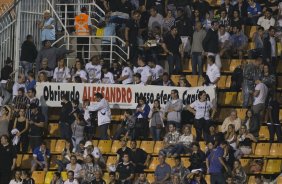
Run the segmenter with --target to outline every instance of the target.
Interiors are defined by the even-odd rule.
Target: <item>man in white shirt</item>
[[[99,83],[101,78],[101,67],[102,69],[100,62],[99,56],[98,55],[94,55],[91,59],[89,63],[86,64],[85,69],[87,73],[89,78],[89,82],[92,83]]]
[[[103,96],[101,93],[96,93],[95,96],[95,98],[98,103],[94,104],[95,105],[86,106],[86,109],[90,111],[97,111],[98,115],[98,128],[99,136],[101,140],[107,140],[108,138],[107,130],[111,121],[111,112],[110,107],[108,102]]]
[[[25,75],[23,74],[19,74],[18,79],[18,81],[14,83],[13,88],[13,98],[18,95],[18,91],[20,88],[24,88],[26,93],[26,88],[25,83],[26,79],[25,81]]]
[[[156,64],[156,62],[152,59],[148,61],[148,65],[150,68],[150,72],[152,76],[152,84],[157,84],[161,79],[164,72],[164,70],[162,66]]]
[[[207,69],[206,73],[209,80],[210,81],[206,81],[206,84],[209,85],[216,85],[217,83],[220,79],[220,71],[218,67],[215,63],[215,57],[213,56],[208,56],[207,63],[208,61]]]
[[[119,79],[116,79],[120,82],[122,82],[122,84],[132,84],[133,82],[133,72],[131,68],[130,68],[126,62],[125,62],[121,65],[123,65],[122,73]]]
[[[230,40],[230,35],[226,30],[225,26],[224,25],[220,25],[219,28],[218,35],[219,39],[220,55],[221,56],[223,56],[224,55],[226,51],[230,50],[230,48],[228,44],[229,44]]]
[[[266,30],[268,30],[270,27],[275,25],[275,20],[272,16],[272,9],[268,8],[267,9],[264,14],[265,15],[259,18],[257,23],[258,25],[263,27]]]
[[[255,115],[258,115],[259,118],[261,112],[265,109],[265,102],[267,97],[268,91],[268,90],[267,86],[258,79],[256,80],[255,81],[255,85],[256,83],[254,94],[253,92],[254,99],[252,109]]]
[[[75,179],[74,178],[74,172],[70,170],[67,172],[67,175],[68,179],[63,183],[66,184],[79,184],[79,182]]]
[[[115,83],[113,74],[110,72],[107,66],[103,65],[102,68],[102,72],[101,83],[106,84],[113,84]]]
[[[137,63],[138,65],[139,66],[134,68],[134,72],[135,74],[138,73],[141,75],[141,81],[145,84],[149,84],[152,79],[152,76],[150,70],[150,68],[147,64],[146,66],[145,59],[143,57],[139,57]]]
[[[138,85],[143,85],[144,87],[144,84],[141,80],[141,75],[139,73],[135,73],[137,74],[134,74],[134,79],[133,77],[134,81],[133,84]]]

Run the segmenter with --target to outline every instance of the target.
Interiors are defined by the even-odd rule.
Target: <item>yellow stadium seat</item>
[[[233,59],[232,61],[231,59],[229,70],[229,72],[233,72],[235,69],[237,67],[242,64],[242,61],[238,59]]]
[[[154,149],[154,146],[155,142],[153,141],[142,141],[140,147],[140,148],[144,150],[148,153],[150,154],[153,153]]]
[[[178,86],[177,85],[179,81],[180,75],[171,75],[171,80],[174,84],[174,85]]]
[[[265,156],[269,155],[270,147],[270,143],[257,143],[256,146],[255,151],[255,155],[258,156]]]
[[[282,157],[282,143],[272,143],[271,146],[269,155],[271,156],[278,157]]]
[[[231,84],[231,76],[229,75],[228,77],[227,75],[225,87],[228,88],[230,88]]]
[[[103,174],[103,178],[107,184],[110,182],[110,177],[108,172],[107,172]]]
[[[154,144],[154,149],[153,153],[155,154],[159,154],[159,152],[162,148],[163,150],[164,144],[164,142],[162,141],[156,141],[155,146]]]
[[[166,163],[172,167],[175,166],[175,162],[174,158],[166,158]]]
[[[198,79],[199,79],[198,75],[187,75],[186,78],[191,85],[192,87],[196,87],[198,84]]]
[[[97,147],[98,146],[99,140],[92,140],[92,144]]]
[[[61,153],[65,148],[66,144],[65,140],[57,140],[55,150],[54,148],[54,153]]]
[[[237,92],[226,92],[225,95],[225,97],[223,105],[230,105],[228,106],[233,105],[237,103]]]
[[[269,131],[267,126],[262,126],[260,127],[259,136],[259,140],[269,140],[270,138]]]
[[[107,168],[108,167],[112,165],[115,165],[117,161],[117,156],[109,156],[107,159],[106,166],[107,164]]]
[[[266,168],[265,171],[267,173],[273,174],[276,173],[280,173],[281,171],[281,166],[282,160],[269,159],[267,162]]]
[[[205,180],[207,183],[208,184],[212,183],[211,182],[210,179],[211,181],[210,176],[211,175],[205,175]]]
[[[244,169],[247,170],[248,170],[249,165],[250,163],[250,159],[240,159],[241,164]]]
[[[155,178],[154,174],[150,173],[148,173],[146,179],[147,177],[147,179],[150,184],[153,183],[154,183],[155,179]]]
[[[121,148],[121,144],[119,140],[114,140],[111,147],[111,153],[116,153],[119,148]]]
[[[190,161],[188,157],[181,157],[181,159],[183,166],[187,168],[191,165]]]
[[[59,124],[57,123],[49,123],[48,127],[49,131],[48,136],[53,137],[60,137]]]
[[[252,38],[253,34],[257,31],[257,26],[251,26],[249,30],[250,30],[249,33],[250,34],[247,34],[249,38]]]
[[[245,120],[247,109],[243,109],[239,108],[241,109],[236,109],[237,113],[237,115],[241,120]]]
[[[30,154],[27,154],[23,155],[21,166],[22,169],[30,169],[31,167],[31,161],[33,160],[33,156]]]
[[[46,143],[48,148],[50,149],[51,153],[55,153],[55,151],[57,140],[55,139],[50,139],[52,140],[46,141]]]
[[[159,165],[159,161],[158,157],[152,157],[152,158],[151,162],[149,166],[149,170],[155,171],[154,170],[156,169],[157,165]]]
[[[67,172],[65,171],[63,172],[61,172],[61,176],[64,182],[65,181],[67,180]]]
[[[248,184],[256,184],[255,180],[255,176],[250,176],[248,180]]]
[[[238,92],[237,101],[235,104],[241,106],[243,103],[243,99],[242,92]]]
[[[58,167],[57,163],[56,162],[57,160],[61,160],[62,159],[62,155],[51,155],[50,162],[50,169],[53,170],[57,169]]]
[[[227,76],[223,76],[225,75],[221,76],[219,82],[217,83],[218,85],[217,84],[218,88],[223,89],[226,87],[226,82]]]
[[[45,178],[46,172],[42,171],[35,171],[32,173],[32,177],[35,181],[35,184],[43,184],[45,182]]]
[[[280,56],[281,56],[282,52],[282,44],[278,42],[277,45],[277,55]]]
[[[282,120],[282,109],[280,109],[279,112],[279,120]]]
[[[17,168],[20,168],[21,166],[23,155],[21,154],[17,154],[16,164]]]
[[[200,141],[199,144],[201,150],[205,152],[206,148],[206,144],[205,141]]]
[[[221,63],[222,63],[222,65],[221,70],[227,72],[231,71],[230,70],[230,60],[228,59],[223,59]]]
[[[278,176],[277,180],[277,184],[282,184],[282,176]]]
[[[101,152],[101,153],[105,154],[106,153],[110,153],[111,151],[112,141],[110,140],[100,140],[98,146]]]
[[[50,184],[52,180],[54,172],[50,171],[49,170],[46,174],[44,184]]]
[[[203,86],[204,80],[204,79],[201,75],[198,80],[198,82],[197,86]]]
[[[196,128],[195,130],[194,125],[191,130],[192,135],[195,136],[196,136]]]
[[[218,121],[222,122],[226,119],[225,118],[229,116],[232,109],[230,108],[220,108],[216,114],[218,115]]]
[[[255,45],[254,42],[249,42],[248,45],[248,50],[255,49]]]

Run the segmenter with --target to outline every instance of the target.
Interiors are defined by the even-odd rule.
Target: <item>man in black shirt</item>
[[[280,104],[279,103],[276,99],[275,95],[272,96],[274,97],[270,97],[269,104],[268,103],[267,113],[270,121],[267,123],[269,131],[270,137],[270,142],[273,142],[274,140],[275,134],[277,135],[277,139],[280,144],[282,141],[282,134],[281,125],[279,119],[279,108]]]
[[[30,131],[29,132],[29,140],[30,146],[32,149],[33,150],[41,144],[43,137],[44,134],[45,118],[42,114],[38,109],[38,105],[33,103],[31,103],[29,109],[31,110],[31,114],[29,124]]]
[[[144,169],[149,165],[150,158],[151,158],[149,154],[142,149],[138,148],[137,147],[137,142],[134,140],[132,140],[130,145],[132,153],[131,154],[132,159],[131,160],[135,168],[135,173],[143,173]]]
[[[68,140],[70,141],[72,136],[71,125],[73,123],[72,120],[73,120],[70,116],[71,113],[73,108],[71,102],[69,101],[69,97],[68,95],[64,95],[62,98],[62,106],[60,116],[59,124],[61,136],[62,139]]]
[[[132,160],[132,150],[128,147],[127,146],[127,140],[128,139],[124,138],[123,139],[122,138],[120,142],[121,144],[121,149],[120,147],[117,151],[117,163],[118,163],[122,162],[123,158],[123,157],[126,153],[128,155],[130,160]]]
[[[16,156],[17,158],[16,152],[14,148],[10,143],[9,145],[9,140],[7,135],[3,135],[1,136],[0,155],[0,180],[2,184],[8,184],[11,178],[12,172],[15,169],[16,165]]]
[[[129,155],[128,154],[124,154],[123,158],[123,162],[120,162],[117,166],[116,172],[117,170],[117,173],[118,171],[119,181],[120,179],[123,184],[132,184],[132,182],[134,178],[134,167],[132,163],[131,163],[129,159]]]
[[[178,31],[176,26],[172,26],[171,29],[170,34],[167,35],[164,39],[163,49],[168,55],[169,72],[170,76],[174,71],[175,74],[179,74],[181,70],[181,66],[180,53],[183,55],[184,54],[183,45],[180,36],[178,35]]]
[[[126,46],[129,46],[130,48],[130,61],[136,65],[137,64],[138,52],[138,43],[139,27],[139,21],[141,17],[141,15],[139,11],[134,11],[132,15],[132,18],[127,22],[125,30],[125,38]]]

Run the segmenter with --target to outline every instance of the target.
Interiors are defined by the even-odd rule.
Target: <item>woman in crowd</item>
[[[66,169],[68,171],[73,171],[74,173],[74,178],[76,178],[76,179],[80,177],[80,172],[82,168],[80,164],[77,163],[77,159],[75,155],[72,155],[70,158],[70,162],[71,163],[67,164]]]
[[[66,83],[71,79],[70,70],[66,65],[65,67],[65,63],[64,58],[59,58],[58,61],[58,67],[55,68],[53,77],[53,81],[56,82],[61,82]]]
[[[64,183],[62,179],[61,174],[60,172],[54,172],[53,177],[50,184],[63,184]]]
[[[57,160],[56,162],[58,166],[58,171],[61,172],[66,168],[67,164],[71,163],[70,162],[70,160],[72,153],[72,146],[71,142],[67,141],[66,142],[65,147],[62,153],[61,154],[62,158],[61,160]]]
[[[135,138],[138,139],[147,139],[148,135],[148,133],[147,133],[149,129],[148,116],[150,111],[150,107],[146,102],[146,98],[144,97],[138,99],[138,104],[136,108],[135,117],[136,117],[135,132]]]
[[[160,106],[160,101],[158,100],[154,100],[153,109],[152,107],[148,116],[150,122],[149,123],[150,130],[152,137],[154,141],[160,141],[160,139],[161,131],[162,131],[164,127],[163,118],[163,112]]]
[[[31,173],[28,171],[22,171],[22,175],[21,176],[22,180],[22,184],[35,184],[35,180],[32,178],[31,177]]]
[[[237,149],[237,135],[235,131],[235,126],[233,124],[229,124],[228,129],[225,135],[225,139],[233,149]]]
[[[75,82],[75,77],[78,76],[80,77],[83,83],[87,82],[87,74],[85,70],[83,68],[83,64],[81,60],[76,60],[76,62],[74,66],[74,68],[72,72],[72,82]]]
[[[247,131],[253,135],[254,137],[258,137],[259,135],[259,131],[260,127],[259,123],[260,123],[257,117],[257,115],[256,117],[251,109],[248,109],[246,112],[245,121],[244,119],[243,125],[245,125],[247,129]]]
[[[200,169],[205,170],[205,154],[200,148],[198,143],[194,142],[193,144],[192,142],[192,153],[189,160],[190,160],[191,165],[189,166],[189,170],[191,171],[195,169]]]
[[[23,153],[27,152],[28,148],[28,137],[29,123],[27,118],[26,117],[26,111],[23,107],[19,109],[19,116],[15,118],[14,122],[13,129],[17,129],[18,131],[18,133],[16,134],[20,139],[19,143],[17,145],[17,150],[20,151],[20,147],[23,149],[21,150]]]
[[[9,106],[5,105],[2,109],[2,111],[0,119],[0,136],[5,135],[9,135],[9,124],[11,117],[11,108]]]
[[[238,151],[235,154],[236,158],[240,158],[243,155],[248,155],[252,153],[252,144],[253,142],[257,142],[257,140],[252,134],[247,131],[247,128],[244,124],[243,126],[242,124],[241,129],[237,138]]]
[[[94,157],[90,154],[89,153],[86,157],[85,162],[82,166],[82,171],[81,169],[80,174],[82,178],[82,183],[88,183],[95,179],[95,177],[94,173],[97,171],[101,171],[101,169],[98,165],[94,165]]]
[[[22,184],[21,173],[21,171],[17,171],[19,170],[15,171],[14,178],[15,179],[13,179],[8,183],[11,184]]]
[[[172,14],[172,11],[170,10],[168,10],[165,17],[163,21],[163,32],[164,34],[170,31],[172,26],[175,24],[175,19]]]
[[[72,132],[72,144],[74,148],[77,148],[81,140],[82,141],[84,138],[84,132],[85,124],[84,119],[82,114],[77,114],[75,119],[71,126]]]
[[[235,184],[236,183],[241,184],[245,184],[246,182],[247,177],[245,172],[242,166],[240,161],[239,160],[235,160],[234,163],[233,167],[232,176]]]
[[[227,133],[228,127],[230,124],[234,125],[235,131],[236,132],[238,132],[240,130],[241,124],[241,119],[237,116],[237,112],[234,108],[230,113],[230,114],[231,115],[226,118],[225,119],[221,127],[221,130],[224,134],[226,131]]]
[[[48,78],[46,73],[44,72],[39,72],[38,74],[38,78],[37,82],[41,83],[42,82],[48,82]]]

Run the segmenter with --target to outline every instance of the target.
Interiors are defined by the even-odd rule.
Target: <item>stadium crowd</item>
[[[282,142],[282,132],[279,117],[279,103],[276,98],[277,66],[281,59],[277,45],[282,43],[282,3],[278,0],[222,0],[222,4],[216,7],[213,1],[197,0],[151,0],[96,0],[97,4],[105,11],[105,17],[98,23],[91,22],[86,8],[82,6],[80,15],[74,15],[71,11],[67,16],[74,18],[70,30],[80,35],[82,29],[79,24],[80,18],[85,21],[84,28],[86,35],[78,38],[77,57],[73,66],[66,66],[65,57],[72,51],[51,46],[56,39],[55,21],[47,9],[44,13],[44,20],[37,24],[42,33],[42,48],[38,48],[34,45],[32,35],[28,35],[21,49],[21,61],[22,71],[15,82],[11,83],[11,74],[13,74],[13,61],[8,58],[1,72],[1,105],[0,128],[1,143],[0,150],[0,184],[30,184],[35,183],[31,177],[33,172],[38,170],[49,171],[51,154],[50,147],[46,142],[48,133],[46,129],[50,113],[49,107],[36,97],[36,84],[44,82],[77,83],[93,83],[135,85],[176,86],[171,92],[171,97],[163,109],[160,105],[160,101],[156,99],[151,107],[145,98],[140,97],[135,110],[125,110],[122,122],[112,135],[108,134],[108,130],[111,125],[111,109],[107,100],[99,93],[95,94],[96,103],[92,104],[86,99],[81,106],[79,99],[72,99],[67,95],[62,96],[59,120],[60,138],[66,141],[65,147],[62,151],[60,159],[55,160],[59,170],[54,173],[51,184],[104,184],[103,172],[109,172],[110,183],[135,184],[149,183],[145,175],[153,156],[138,146],[138,141],[143,140],[163,141],[163,147],[158,154],[158,164],[154,172],[154,184],[203,184],[207,183],[218,184],[243,184],[248,182],[247,173],[259,173],[263,166],[263,159],[253,160],[248,171],[241,166],[240,158],[252,154],[252,143],[259,141],[259,132],[262,125],[267,124],[270,136],[269,142]],[[242,107],[247,109],[245,119],[238,118],[235,108],[219,127],[215,117],[218,106],[208,101],[206,91],[200,91],[195,102],[185,106],[179,96],[177,87],[191,87],[190,81],[186,79],[184,68],[188,61],[192,63],[192,74],[203,78],[202,86],[217,86],[221,77],[222,67],[225,61],[234,58],[242,60],[242,64],[233,71],[232,75],[230,91],[242,91],[243,97]],[[103,30],[104,36],[119,36],[125,40],[126,46],[130,46],[130,59],[126,62],[114,61],[111,66],[103,58],[108,57],[104,54],[90,56],[88,52],[89,35],[96,35],[94,25]],[[116,162],[107,166],[104,156],[98,147],[92,143],[93,139],[106,140],[120,140],[120,147],[116,153]],[[29,171],[16,168],[17,153],[28,153],[30,147],[33,157]],[[257,26],[256,31],[249,38],[245,33],[249,26]],[[189,156],[190,167],[184,167],[181,158],[184,154]],[[256,184],[263,184],[265,179],[260,175],[255,175]],[[166,161],[166,157],[175,159],[173,168]],[[181,75],[176,83],[170,79],[170,75]],[[60,173],[67,170],[67,180],[64,182]],[[205,141],[205,149],[200,148],[200,141]],[[249,40],[254,43],[254,48],[249,48]],[[210,181],[206,181],[205,174],[210,175]],[[63,3],[73,3],[72,1],[64,0]],[[192,126],[195,130],[195,134],[192,133]],[[97,128],[99,135],[94,134]],[[127,18],[119,16],[125,14]],[[102,50],[109,49],[103,46]],[[104,39],[105,44],[109,40]]]

